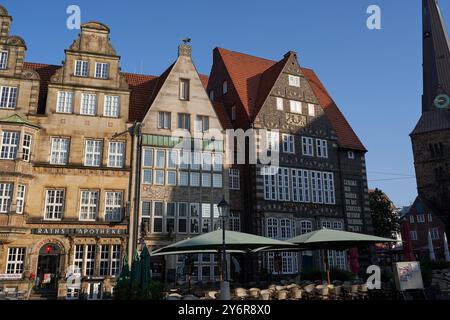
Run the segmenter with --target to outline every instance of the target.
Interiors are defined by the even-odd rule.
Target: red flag
[[[416,261],[413,251],[412,244],[410,236],[410,226],[409,222],[405,219],[404,219],[401,224],[401,234],[403,243],[404,259],[406,261]]]

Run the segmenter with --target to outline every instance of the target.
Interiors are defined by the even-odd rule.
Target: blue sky
[[[422,87],[421,18],[421,0],[349,0],[345,1],[325,0],[271,0],[228,0],[224,1],[210,0],[118,1],[50,0],[30,1],[20,0],[1,2],[13,17],[12,33],[23,37],[28,45],[27,61],[58,64],[64,59],[64,51],[77,36],[79,30],[68,30],[66,8],[72,4],[80,5],[83,22],[95,20],[105,23],[111,28],[111,39],[117,51],[122,57],[122,70],[157,75],[163,72],[176,57],[178,44],[183,37],[192,37],[193,55],[198,71],[208,75],[212,61],[212,49],[218,46],[279,61],[289,49],[298,52],[300,64],[315,70],[369,151],[367,158],[369,186],[383,189],[398,206],[411,204],[416,192],[413,163],[412,150],[409,135],[420,116]],[[367,7],[373,4],[380,6],[382,15],[382,30],[370,30],[366,28]],[[441,10],[450,26],[450,0],[441,0]]]

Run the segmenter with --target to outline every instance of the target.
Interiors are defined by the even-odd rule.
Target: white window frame
[[[292,202],[299,202],[306,203],[310,202],[309,178],[309,171],[301,169],[291,169],[291,174],[292,196]]]
[[[213,188],[222,188],[223,186],[223,175],[221,174],[213,174],[213,182],[212,184]]]
[[[189,222],[188,226],[190,235],[191,234],[198,234],[201,230],[201,214],[200,209],[201,211],[200,203],[190,203],[189,206]],[[198,226],[195,232],[194,226]],[[195,209],[196,213],[194,216],[193,213]]]
[[[295,136],[290,134],[282,134],[282,138],[283,152],[286,153],[295,154]]]
[[[261,169],[262,171],[264,182],[264,199],[267,200],[277,200],[277,178],[273,168],[271,167],[264,167]]]
[[[293,113],[302,114],[302,101],[290,100],[290,112]]]
[[[18,95],[18,87],[5,86],[1,86],[0,89],[0,109],[15,109],[17,105]]]
[[[313,145],[314,143],[313,138],[304,136],[301,137],[302,141],[302,155],[307,156],[314,156],[314,149]]]
[[[27,133],[26,132],[23,136],[22,149],[22,160],[26,162],[29,162],[31,158],[31,151],[32,135]]]
[[[73,101],[74,93],[69,91],[58,91],[57,102],[56,109],[56,113],[73,113]]]
[[[271,131],[266,131],[266,144],[267,150],[278,152],[279,150],[280,139],[279,132]]]
[[[190,186],[195,187],[200,187],[201,180],[200,173],[198,172],[191,172],[190,175]]]
[[[169,112],[159,111],[157,121],[158,129],[171,129],[171,112]]]
[[[314,231],[313,230],[313,225],[312,221],[308,220],[300,220],[299,222],[298,220],[298,225],[299,235],[300,235]]]
[[[327,140],[321,139],[316,139],[316,153],[317,157],[324,158],[328,158],[328,145]]]
[[[290,184],[289,179],[290,181],[289,169],[287,168],[279,168],[278,171],[277,178],[278,196],[278,200],[281,201],[289,201],[290,199]]]
[[[102,163],[102,162],[103,140],[91,139],[86,139],[85,142],[85,147],[84,164],[85,166],[96,167],[100,167]]]
[[[411,240],[416,241],[417,241],[418,237],[417,236],[417,231],[413,230],[410,231],[410,236]]]
[[[65,198],[65,189],[45,189],[45,206],[44,213],[45,211],[44,220],[54,221],[58,221],[62,220],[64,216]],[[49,197],[50,193],[54,193],[53,197],[54,199],[51,203]],[[58,199],[61,199],[61,201],[57,202]]]
[[[417,223],[425,223],[425,215],[423,214],[418,214],[417,213],[416,218]]]
[[[277,218],[269,217],[267,218],[266,219],[266,235],[268,238],[277,239],[279,238],[279,221]]]
[[[6,266],[6,271],[5,269],[6,274],[14,274],[16,275],[23,274],[25,261],[26,249],[25,247],[10,247],[9,249],[8,247]]]
[[[228,82],[226,79],[224,82],[223,80],[222,87],[222,94],[224,95],[228,93]]]
[[[310,171],[311,191],[311,199],[313,203],[322,204],[323,202],[323,193],[322,176],[322,172],[318,171],[312,171],[314,170]]]
[[[178,172],[179,178],[178,176],[179,186],[189,186],[189,171],[180,171]]]
[[[195,131],[198,132],[206,132],[208,131],[210,127],[209,128],[210,121],[209,116],[201,115],[196,115],[195,127]]]
[[[104,107],[103,114],[105,117],[118,118],[120,117],[120,96],[114,95],[105,95],[104,100]]]
[[[7,160],[16,160],[20,142],[20,132],[16,131],[2,131],[1,133],[0,146],[0,159]]]
[[[159,200],[154,200],[156,201],[152,201],[152,205],[151,220],[152,221],[151,226],[151,233],[154,234],[160,234],[164,232],[164,224],[165,208],[165,204],[163,201]],[[155,231],[155,227],[157,226],[156,221],[161,221],[161,230],[159,231]],[[161,213],[156,214],[156,209],[158,203],[158,206],[161,205]]]
[[[114,222],[121,221],[122,217],[123,205],[123,191],[106,191],[105,194],[105,200],[104,219],[105,221],[109,221]]]
[[[298,76],[293,75],[289,75],[288,78],[289,86],[300,87],[300,77]]]
[[[348,159],[355,159],[355,156],[353,151],[348,151],[347,153]]]
[[[433,220],[433,218],[432,213],[428,213],[427,216],[427,218],[428,222],[432,222]]]
[[[166,203],[165,214],[165,225],[164,225],[166,233],[176,233],[177,229],[177,209],[178,207],[176,202],[168,202]],[[171,231],[169,227],[169,221],[172,221],[173,225],[173,230]],[[171,206],[173,210],[173,211],[174,212],[170,213],[172,210],[168,210]]]
[[[326,204],[330,204],[334,205],[335,203],[335,193],[334,178],[334,174],[330,172],[322,172],[322,176],[323,184],[322,182],[323,194],[324,203]]]
[[[89,62],[85,60],[75,60],[74,71],[74,76],[81,77],[88,77],[89,75]]]
[[[434,228],[430,228],[429,231],[431,235],[431,239],[434,240],[440,240],[439,229],[436,227],[432,227]]]
[[[153,184],[156,185],[162,186],[165,185],[165,170],[161,169],[155,169],[154,172],[154,177]],[[162,177],[162,181],[160,180]]]
[[[0,182],[0,213],[4,213],[8,214],[10,212],[13,194],[13,190],[14,186],[13,183],[6,182],[2,182],[1,184]]]
[[[414,223],[415,222],[414,217],[415,216],[411,215],[409,216],[410,220],[410,223]]]
[[[111,141],[109,142],[108,153],[108,167],[121,168],[125,167],[124,166],[125,146],[125,141]]]
[[[110,65],[109,63],[101,62],[96,62],[95,65],[95,78],[100,79],[109,79],[109,73]]]
[[[81,97],[80,114],[82,115],[86,115],[95,116],[97,111],[97,95],[94,93],[82,93]]]
[[[80,195],[79,219],[79,221],[96,221],[98,214],[99,200],[100,192],[97,190],[81,190]]]
[[[190,99],[190,81],[189,79],[181,78],[179,80],[179,100],[185,101],[189,101]]]
[[[281,97],[276,97],[276,109],[282,111],[284,110],[284,99]]]
[[[204,187],[211,187],[212,183],[212,178],[211,173],[207,172],[202,172],[201,175],[201,186]]]
[[[25,205],[26,190],[26,186],[22,184],[18,184],[17,186],[16,197],[16,213],[19,214],[23,214]]]
[[[177,184],[177,172],[174,170],[168,170],[166,173],[166,184],[169,186],[176,186]],[[174,182],[171,182],[171,176],[174,180]]]
[[[5,50],[1,50],[0,53],[0,69],[2,70],[6,70],[8,66],[8,64],[9,52]]]
[[[240,170],[236,168],[232,168],[230,169],[229,170],[229,189],[234,190],[240,190]]]
[[[235,211],[231,211],[230,213],[229,222],[229,230],[239,232],[241,231],[241,225],[240,212]]]
[[[179,202],[181,203],[177,203],[177,214],[178,212],[177,219],[177,229],[176,229],[178,234],[184,234],[188,233],[190,227],[189,222],[189,204],[184,202]],[[180,231],[180,227],[181,225],[180,220],[184,220],[186,222],[185,224],[186,230],[184,231]],[[185,212],[182,212],[184,211],[179,208],[183,207],[185,208]]]
[[[308,115],[312,117],[316,116],[315,115],[315,104],[313,104],[309,103],[308,106]]]
[[[52,137],[51,149],[50,156],[50,164],[57,165],[66,165],[68,162],[70,140],[69,138],[59,137]]]

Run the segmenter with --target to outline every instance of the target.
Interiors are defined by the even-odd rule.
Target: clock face
[[[434,100],[434,105],[436,108],[443,109],[447,109],[450,105],[450,96],[446,94],[440,94],[436,96]]]

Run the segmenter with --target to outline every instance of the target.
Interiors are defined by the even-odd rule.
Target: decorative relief
[[[291,125],[299,126],[303,127],[307,125],[307,120],[306,116],[300,114],[290,113],[286,112],[288,113],[285,113],[286,117],[286,122]]]
[[[22,73],[22,79],[33,80],[40,80],[40,76],[39,75],[36,71],[32,70],[24,70]]]
[[[9,45],[16,46],[21,46],[26,47],[25,42],[21,37],[17,36],[9,36],[6,43]]]
[[[50,82],[53,83],[62,83],[63,81],[63,76],[62,78],[63,72],[63,68],[58,68],[55,73],[51,78]]]

